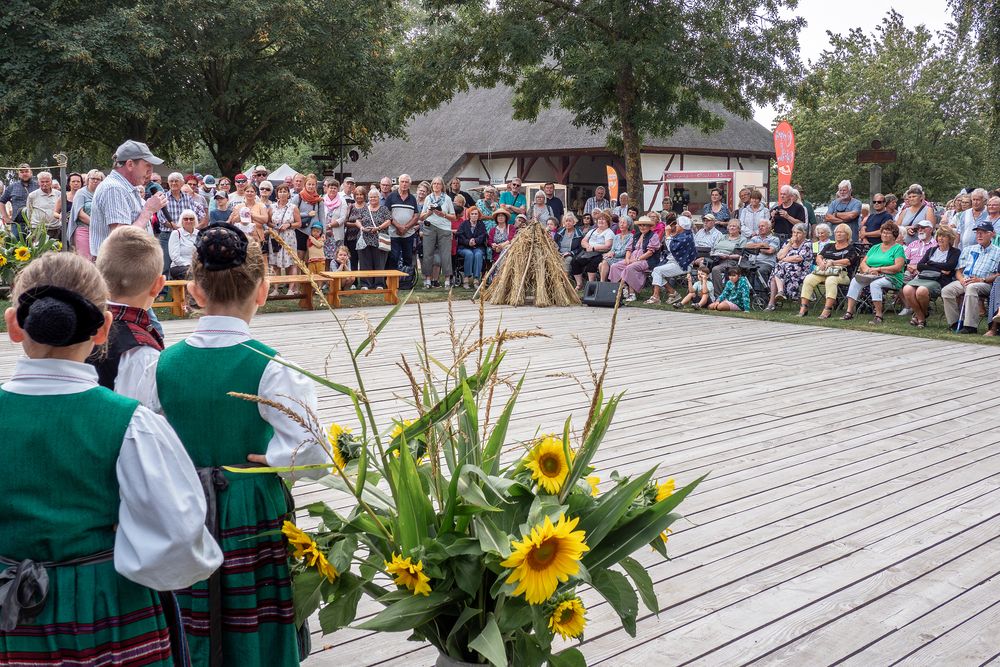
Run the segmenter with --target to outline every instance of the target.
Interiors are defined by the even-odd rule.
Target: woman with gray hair
[[[601,281],[607,281],[609,272],[612,265],[621,261],[625,258],[629,243],[634,233],[634,226],[632,220],[627,216],[619,216],[612,213],[612,220],[616,231],[610,250],[604,253],[602,261],[599,266],[599,276]]]
[[[105,176],[101,171],[94,169],[87,173],[83,187],[76,192],[73,202],[68,223],[67,239],[75,252],[89,261],[93,260],[90,251],[89,232],[91,208],[94,192]]]
[[[443,177],[437,176],[430,182],[431,190],[424,201],[420,218],[424,225],[422,229],[423,255],[420,269],[424,275],[424,289],[438,286],[439,276],[443,274],[445,280],[444,287],[448,290],[451,286],[452,263],[451,258],[453,232],[452,223],[456,218],[453,202],[444,191]],[[440,265],[434,263],[435,253],[439,256]]]
[[[787,298],[795,299],[799,296],[804,279],[812,272],[813,254],[811,245],[808,241],[808,226],[804,223],[794,224],[790,240],[777,253],[777,264],[769,279],[770,296],[766,311],[775,311],[777,300]]]
[[[496,188],[492,186],[487,186],[483,192],[483,197],[475,203],[482,213],[484,221],[492,221],[496,212],[499,207],[498,198],[498,192]],[[487,229],[492,229],[490,222],[487,222]]]
[[[816,239],[812,245],[814,257],[819,255],[827,244],[832,242],[832,234],[830,226],[826,223],[819,223],[814,228]]]
[[[907,205],[900,209],[896,219],[896,224],[900,229],[900,235],[905,246],[915,240],[917,231],[917,223],[926,220],[936,227],[937,221],[934,210],[926,200],[923,188],[918,184],[912,184],[905,193],[904,197]]]

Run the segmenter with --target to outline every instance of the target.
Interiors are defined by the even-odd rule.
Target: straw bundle
[[[501,261],[492,268],[493,280],[485,290],[485,299],[494,305],[524,305],[529,297],[534,297],[534,305],[538,307],[579,305],[580,298],[565,271],[563,260],[551,237],[541,224],[533,221],[518,230]]]

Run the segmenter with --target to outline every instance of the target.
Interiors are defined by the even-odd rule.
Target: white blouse
[[[331,463],[330,455],[324,445],[316,442],[310,432],[275,408],[258,402],[259,415],[272,426],[274,433],[265,454],[269,466],[274,467],[296,466]],[[308,406],[315,414],[319,409],[314,385],[310,379],[277,362],[269,361],[260,380],[257,395],[298,410],[289,397],[293,397]],[[199,319],[195,331],[185,340],[190,346],[201,348],[222,348],[242,343],[252,338],[248,323],[239,318],[224,316],[204,316]],[[329,470],[317,470],[282,473],[283,477],[298,479],[307,478],[317,479],[327,474]],[[155,364],[151,373],[147,373],[147,382],[151,379],[155,384]]]
[[[156,590],[176,590],[206,579],[221,565],[223,558],[220,548],[205,528],[206,504],[203,491],[190,458],[166,420],[140,405],[134,413],[125,433],[116,466],[120,498],[117,530],[115,534],[114,561],[117,572],[131,581]],[[87,364],[64,360],[23,358],[18,360],[13,377],[1,387],[6,392],[25,395],[66,395],[80,393],[98,386],[96,370]]]

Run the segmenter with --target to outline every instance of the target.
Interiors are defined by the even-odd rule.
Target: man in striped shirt
[[[90,254],[96,259],[101,245],[115,227],[123,225],[134,225],[152,232],[151,217],[166,205],[166,196],[161,192],[153,194],[144,203],[136,188],[144,184],[151,174],[153,165],[162,164],[163,160],[153,155],[145,143],[129,140],[120,145],[113,156],[114,167],[110,174],[100,184],[94,194],[91,206]]]

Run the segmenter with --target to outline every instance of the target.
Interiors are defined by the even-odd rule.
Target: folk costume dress
[[[230,665],[236,667],[269,667],[294,666],[299,664],[286,546],[279,528],[293,509],[283,481],[275,474],[233,473],[220,467],[247,465],[247,454],[265,454],[270,467],[329,463],[329,456],[304,428],[274,408],[229,396],[228,391],[254,394],[295,408],[292,398],[316,409],[315,390],[310,380],[257,352],[276,357],[276,351],[251,338],[248,323],[235,317],[202,316],[193,335],[161,353],[155,377],[162,410],[190,454],[206,488],[214,486],[217,507],[214,516],[210,504],[209,521],[217,518],[220,541],[225,559],[217,579],[177,592],[194,665]],[[323,476],[324,470],[296,473],[295,478]],[[213,614],[211,590],[216,600]]]
[[[0,387],[0,419],[5,431],[0,450],[7,468],[0,481],[0,665],[174,665],[165,609],[157,592],[189,585],[210,575],[222,562],[221,551],[204,527],[205,500],[191,460],[164,419],[133,401],[98,385],[97,372],[88,364],[52,359],[20,359],[11,380]],[[16,598],[44,598],[40,608],[17,608]],[[47,576],[47,593],[38,596]]]

